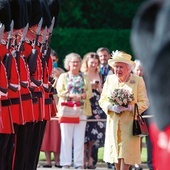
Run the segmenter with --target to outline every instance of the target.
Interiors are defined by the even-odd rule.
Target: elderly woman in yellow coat
[[[135,64],[131,59],[131,55],[124,52],[118,51],[116,49],[116,52],[112,52],[112,58],[108,60],[108,64],[114,69],[114,74],[107,76],[103,89],[99,103],[101,107],[107,115],[107,122],[105,143],[104,158],[105,162],[115,163],[116,169],[119,170],[129,170],[130,165],[137,164],[141,163],[140,152],[140,137],[134,136],[132,134],[133,114],[134,103],[137,103],[139,109],[140,115],[149,107],[149,103],[146,90],[145,84],[143,78],[133,74],[131,72],[135,65]],[[110,100],[111,94],[113,94],[115,89],[126,89],[129,93],[133,95],[133,100],[125,107],[118,103],[114,103]]]

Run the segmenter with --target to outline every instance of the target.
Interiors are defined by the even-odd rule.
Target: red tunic
[[[35,101],[33,105],[34,111],[35,120],[38,121],[42,121],[45,114],[45,108],[44,104],[45,102],[44,95],[44,91],[42,87],[42,83],[40,86],[35,85],[35,83],[31,82],[31,87],[35,90],[32,93],[34,99],[38,101]],[[31,76],[37,81],[42,82],[42,67],[41,60],[39,55],[39,53],[36,61],[34,61],[38,64],[37,65],[36,69],[34,73],[30,73]],[[38,50],[40,49],[38,48],[37,48]]]
[[[169,126],[165,129],[162,131],[159,130],[156,124],[157,123],[151,123],[150,128],[150,136],[152,141],[153,147],[153,161],[154,169],[163,170],[168,169],[170,160],[170,126]]]
[[[50,97],[49,96],[49,74],[47,64],[45,59],[41,56],[42,61],[43,75],[43,85],[44,89],[45,101],[45,114],[43,119],[46,120],[50,120],[51,118],[51,107],[52,101]]]
[[[21,90],[21,95],[22,101],[23,111],[25,122],[32,122],[36,119],[34,117],[33,104],[32,99],[32,95],[29,89],[30,81],[29,73],[29,69],[23,57],[21,55],[20,57],[20,66],[19,71],[20,69],[20,76],[21,88],[20,92]]]
[[[55,101],[53,95],[52,91],[51,93],[50,91],[50,98],[52,99],[51,112],[51,117],[55,117],[56,115],[57,110]],[[52,59],[50,55],[48,62],[47,61],[49,73],[50,77],[52,74]]]
[[[13,123],[19,124],[22,125],[25,123],[24,118],[22,105],[21,98],[21,94],[19,89],[16,91],[13,90],[9,88],[8,91],[8,96],[10,99],[12,104],[11,106],[11,110]],[[20,80],[18,72],[17,64],[15,59],[12,55],[11,68],[10,80],[8,77],[9,83],[10,85],[11,83],[11,85],[20,87]]]
[[[56,115],[57,110],[55,101],[53,96],[53,92],[49,92],[49,98],[52,100],[52,104],[50,105],[51,117],[55,117]],[[52,77],[52,68],[53,70],[52,60],[51,56],[49,56],[47,62],[47,66],[49,75],[49,79],[51,75]],[[51,86],[51,83],[50,84]]]
[[[6,94],[1,92],[0,99],[1,97],[0,113],[1,122],[0,123],[0,133],[6,134],[10,134],[15,132],[14,131],[12,119],[10,107],[10,102],[7,96],[7,92]],[[3,64],[1,60],[0,63],[0,87],[6,89],[8,88],[8,82],[6,72],[5,66]]]

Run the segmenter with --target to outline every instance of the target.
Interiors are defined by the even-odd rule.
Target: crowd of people
[[[54,153],[55,167],[64,169],[68,169],[73,165],[75,169],[95,169],[98,161],[98,149],[104,146],[104,159],[109,169],[124,170],[128,170],[131,165],[135,165],[136,170],[140,169],[141,139],[132,135],[133,112],[134,104],[138,104],[140,115],[149,108],[149,102],[143,76],[139,71],[138,64],[132,61],[132,56],[122,51],[116,51],[111,54],[108,48],[102,47],[93,52],[89,52],[83,56],[76,53],[71,53],[65,56],[64,63],[64,70],[58,67],[58,57],[56,52],[49,47],[53,29],[57,25],[57,21],[60,5],[60,0],[40,0],[34,1],[24,0],[0,1],[0,50],[0,71],[1,75],[0,82],[0,95],[1,99],[0,112],[0,170],[36,170],[39,158],[40,151],[45,152],[46,162],[42,167],[47,168],[52,168],[51,153]],[[80,104],[81,108],[79,117],[80,123],[59,123],[57,119],[52,119],[52,117],[61,118],[62,102],[67,101]],[[110,99],[115,90],[125,89],[133,96],[133,100],[125,105],[112,103]],[[151,159],[151,155],[149,151],[148,161],[150,169],[153,169]],[[150,141],[148,137],[147,141]]]
[[[135,103],[137,103],[141,114],[149,108],[149,102],[143,77],[143,69],[140,60],[131,61],[131,55],[121,51],[110,52],[106,47],[101,47],[95,52],[89,52],[81,58],[79,54],[75,53],[71,53],[66,56],[64,60],[64,67],[66,72],[61,74],[58,78],[56,89],[59,102],[57,102],[58,110],[57,117],[60,117],[61,105],[62,101],[68,101],[81,102],[82,106],[82,112],[80,115],[80,123],[60,123],[61,136],[53,139],[57,140],[55,143],[61,142],[60,151],[58,159],[55,158],[55,166],[65,169],[69,169],[72,165],[76,169],[96,169],[98,148],[104,146],[104,161],[106,162],[109,169],[124,170],[132,168],[132,164],[136,170],[140,170],[142,169],[139,165],[141,162],[141,138],[132,135],[133,109]],[[134,96],[134,100],[126,107],[114,105],[110,102],[109,97],[112,91],[118,88],[128,89]],[[49,143],[48,148],[55,142],[50,136],[53,133],[53,129],[58,130],[58,126],[50,128],[46,126],[47,133],[49,137],[46,137],[46,130],[45,133],[44,140],[46,140],[46,145]],[[46,153],[47,163],[43,167],[52,167],[51,160],[46,152],[54,152],[54,149],[42,149]],[[148,165],[151,170],[153,170],[152,161],[151,163],[152,157],[149,144],[148,149]],[[133,150],[129,147],[133,145]],[[58,120],[54,121],[58,124]],[[53,140],[51,145],[50,140]]]

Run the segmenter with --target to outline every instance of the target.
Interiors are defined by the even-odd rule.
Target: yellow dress
[[[106,135],[105,140],[104,157],[104,161],[107,162],[114,163],[118,163],[118,158],[123,158],[126,164],[130,164],[132,165],[136,163],[138,164],[141,162],[140,153],[140,137],[133,136],[132,133],[133,111],[123,111],[122,113],[118,114],[114,112],[108,110],[109,105],[111,105],[111,104],[108,98],[113,90],[117,88],[123,88],[127,89],[132,93],[134,94],[134,99],[133,103],[137,103],[139,108],[139,112],[142,113],[149,107],[149,101],[147,95],[145,84],[142,77],[137,76],[133,74],[131,74],[129,81],[125,83],[119,83],[117,76],[113,74],[114,75],[108,75],[105,83],[103,89],[99,103],[100,106],[107,115]]]

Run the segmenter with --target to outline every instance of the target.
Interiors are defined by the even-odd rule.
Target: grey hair
[[[142,64],[140,60],[139,59],[135,59],[137,60],[134,60],[134,62],[136,65],[137,66],[141,66],[142,68]]]
[[[64,61],[64,68],[67,70],[69,70],[69,64],[73,58],[76,58],[80,60],[80,64],[82,61],[82,60],[79,54],[75,53],[71,53],[67,55],[66,54]]]

